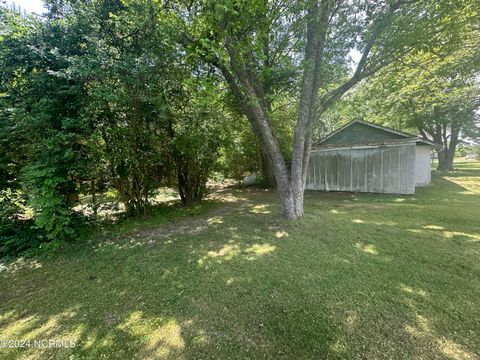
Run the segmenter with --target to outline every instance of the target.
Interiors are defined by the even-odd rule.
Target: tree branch
[[[387,64],[389,62],[380,62],[374,66],[368,67],[367,62],[372,49],[381,35],[392,21],[394,12],[406,1],[398,0],[391,6],[386,15],[386,18],[380,20],[374,27],[371,37],[367,42],[363,50],[362,55],[353,76],[335,89],[330,91],[320,99],[316,112],[316,116],[312,118],[312,122],[316,120],[338,99],[350,89],[363,79],[367,77],[371,76]]]

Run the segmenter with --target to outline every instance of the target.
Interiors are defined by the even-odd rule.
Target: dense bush
[[[216,166],[219,155],[219,150],[225,137],[221,119],[222,109],[221,99],[216,92],[215,82],[208,79],[190,79],[184,82],[184,91],[183,95],[188,100],[176,108],[175,121],[171,128],[171,142],[169,147],[175,168],[177,185],[182,202],[186,205],[195,204],[205,196],[207,191],[206,184],[209,177]]]
[[[148,214],[151,197],[160,185],[177,186],[183,203],[192,204],[201,200],[206,193],[206,181],[215,169],[224,132],[221,123],[223,109],[220,103],[219,77],[208,69],[198,69],[197,61],[187,58],[181,44],[178,19],[162,9],[159,4],[140,1],[107,3],[94,1],[90,3],[65,2],[65,6],[53,7],[46,18],[27,16],[0,6],[1,37],[0,42],[0,189],[21,189],[25,196],[23,201],[33,215],[27,220],[19,216],[19,209],[12,197],[4,196],[2,206],[1,253],[13,254],[47,243],[53,246],[78,237],[79,231],[87,218],[74,209],[83,195],[91,195],[94,216],[97,208],[97,193],[109,188],[115,188],[128,216],[144,216]]]
[[[40,232],[34,229],[34,221],[31,219],[22,219],[20,215],[24,213],[25,207],[25,199],[23,199],[21,193],[8,190],[4,190],[0,192],[0,257],[16,255],[32,248],[38,248],[42,241],[42,237]]]

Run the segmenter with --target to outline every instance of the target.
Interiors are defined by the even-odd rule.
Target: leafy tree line
[[[336,123],[341,118],[361,117],[368,120],[385,124],[400,129],[407,129],[441,146],[438,150],[439,170],[445,171],[452,170],[455,151],[461,139],[480,139],[480,83],[478,77],[480,73],[480,22],[468,21],[471,15],[476,13],[478,20],[478,10],[466,6],[457,8],[450,16],[455,18],[458,23],[448,34],[440,33],[435,47],[421,49],[386,67],[377,73],[369,82],[365,83],[338,105],[331,122]]]
[[[226,172],[236,172],[242,177],[244,169],[228,159],[242,152],[249,140],[241,141],[238,149],[231,149],[220,159],[228,134],[223,117],[228,115],[241,122],[241,116],[228,109],[220,77],[199,61],[195,54],[186,54],[180,40],[181,19],[153,2],[134,1],[52,2],[46,17],[26,16],[5,7],[1,8],[0,67],[1,71],[0,98],[0,199],[2,203],[0,242],[0,253],[15,253],[42,242],[55,246],[62,241],[75,238],[86,218],[74,209],[81,195],[91,195],[92,211],[96,214],[99,203],[97,194],[114,187],[129,216],[144,216],[148,214],[151,197],[160,185],[176,186],[183,204],[192,205],[201,200],[206,193],[207,180],[222,164]],[[33,217],[27,221],[21,218],[23,208],[33,209]]]
[[[259,0],[253,1],[206,1],[188,3],[180,12],[190,26],[187,38],[204,60],[219,69],[238,105],[249,120],[252,130],[258,138],[274,174],[284,217],[293,219],[303,216],[303,196],[312,139],[316,128],[345,94],[387,67],[422,51],[433,51],[445,41],[463,47],[463,38],[455,38],[464,24],[475,27],[479,19],[479,0],[469,0],[460,2],[420,0],[350,1],[312,0],[288,2]],[[286,98],[294,105],[293,136],[289,141],[289,153],[282,151],[275,120]],[[350,53],[355,49],[361,56],[351,69]]]
[[[474,132],[471,119],[478,107],[478,47],[479,1],[421,0],[344,1],[334,0],[270,1],[211,0],[175,1],[121,0],[47,0],[45,16],[27,16],[2,5],[0,9],[0,191],[3,208],[0,252],[18,252],[36,242],[52,244],[75,238],[86,217],[74,210],[82,196],[89,195],[94,216],[100,203],[98,195],[114,187],[129,216],[147,216],[152,196],[161,185],[176,186],[183,204],[193,205],[205,196],[207,179],[216,171],[237,179],[249,172],[261,172],[264,178],[276,186],[285,218],[296,218],[303,216],[303,192],[312,140],[330,128],[358,116],[400,128],[410,128],[444,145],[441,168],[449,169],[459,132]],[[33,213],[27,220],[19,216],[24,208]],[[12,240],[20,234],[32,234],[19,241]],[[360,53],[358,61],[351,60],[352,52]]]

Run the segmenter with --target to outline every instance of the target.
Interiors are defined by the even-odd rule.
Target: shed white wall
[[[310,157],[306,183],[306,190],[346,191],[361,192],[390,193],[409,194],[415,193],[415,143],[396,146],[374,146],[359,148],[343,148],[319,150],[312,150]]]
[[[417,145],[415,153],[415,186],[424,186],[428,185],[431,181],[431,166],[430,161],[431,147],[423,145]]]

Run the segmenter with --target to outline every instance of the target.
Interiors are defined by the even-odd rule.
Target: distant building
[[[306,182],[306,190],[313,190],[408,194],[414,194],[416,186],[424,186],[430,183],[431,177],[430,155],[432,150],[438,146],[434,143],[423,139],[419,137],[375,124],[359,120],[354,120],[313,145],[311,151]]]

